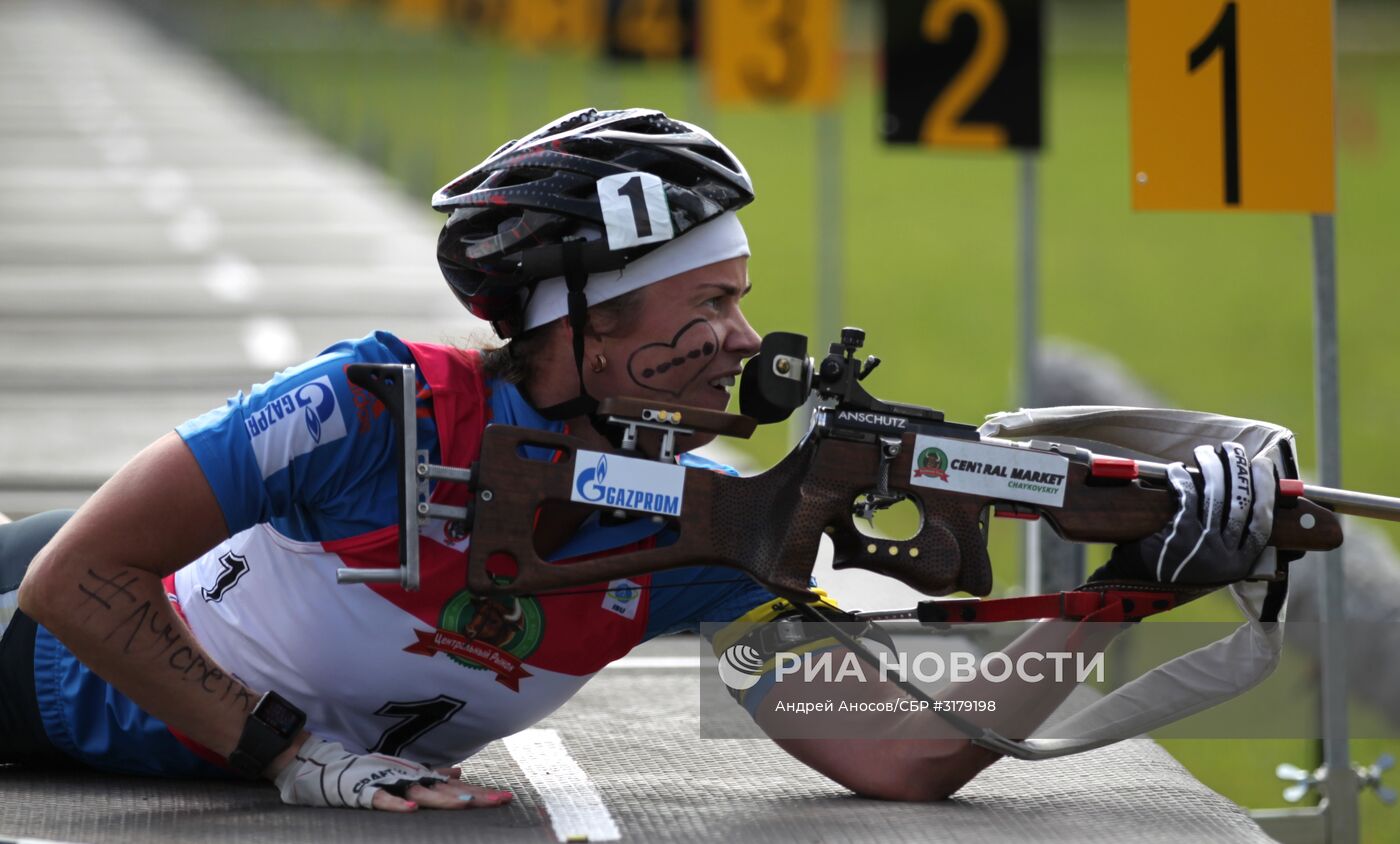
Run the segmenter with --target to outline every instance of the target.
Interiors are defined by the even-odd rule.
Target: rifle
[[[1044,520],[1061,538],[1081,542],[1121,543],[1148,536],[1163,527],[1177,510],[1163,464],[1102,455],[1068,444],[983,438],[973,426],[948,421],[934,408],[880,401],[861,385],[880,363],[875,356],[857,359],[866,335],[848,327],[819,364],[807,357],[805,336],[771,333],[743,369],[740,415],[672,404],[662,400],[606,399],[598,411],[619,433],[615,450],[593,451],[574,437],[505,425],[487,426],[478,461],[471,467],[432,466],[416,446],[413,418],[415,380],[412,366],[356,364],[349,368],[349,378],[375,395],[398,421],[400,567],[384,569],[341,569],[339,582],[397,582],[410,590],[418,587],[417,530],[426,518],[452,519],[471,535],[466,585],[477,594],[528,594],[591,585],[682,566],[719,565],[743,571],[776,594],[801,602],[815,601],[809,582],[822,533],[833,541],[836,568],[861,568],[895,578],[927,595],[990,594],[993,577],[985,543],[991,516]],[[542,559],[533,541],[535,515],[549,502],[571,502],[619,518],[648,518],[671,527],[677,538],[664,546],[553,566]],[[1270,546],[1296,551],[1333,549],[1343,542],[1336,512],[1400,519],[1400,500],[1280,480]],[[675,464],[677,438],[698,433],[747,438],[758,424],[784,420],[811,397],[816,401],[808,434],[779,464],[756,476],[740,477]],[[853,522],[908,499],[920,505],[920,531],[906,541],[868,537]],[[470,487],[466,506],[429,501],[429,481]],[[1248,579],[1286,579],[1286,563],[1255,569]],[[548,462],[527,457],[526,446],[542,447],[555,456]],[[656,441],[652,460],[640,448],[647,437]]]
[[[613,449],[595,452],[575,437],[504,425],[487,426],[477,461],[470,467],[433,466],[416,444],[414,367],[358,364],[348,368],[350,380],[374,394],[398,422],[399,567],[338,570],[340,583],[396,583],[409,590],[419,587],[418,535],[425,519],[448,519],[450,536],[470,534],[466,585],[475,594],[535,594],[587,587],[675,567],[720,564],[746,573],[774,593],[794,600],[800,613],[872,666],[879,660],[864,644],[812,606],[820,598],[808,588],[821,534],[831,537],[836,568],[860,568],[891,576],[928,595],[990,594],[993,580],[985,543],[991,516],[1044,520],[1063,538],[1083,542],[1126,542],[1152,535],[1175,515],[1177,503],[1163,464],[1100,454],[1068,442],[1014,441],[985,435],[930,408],[880,401],[861,386],[880,359],[858,359],[865,332],[847,327],[819,364],[806,356],[806,337],[771,333],[743,369],[739,416],[652,400],[608,399],[598,411],[618,435]],[[1269,673],[1283,640],[1277,617],[1286,593],[1289,554],[1266,553],[1245,579],[1266,581],[1264,601],[1230,637],[1172,661],[1135,681],[1126,716],[1113,693],[1076,715],[1087,726],[1077,738],[1016,740],[948,711],[933,710],[978,746],[1020,759],[1047,759],[1092,749],[1151,729],[1239,694]],[[909,619],[940,628],[952,623],[1054,618],[1112,622],[1136,621],[1213,589],[1153,583],[1092,583],[1073,591],[1013,598],[924,600],[912,609],[854,613],[863,622]],[[542,506],[569,502],[615,519],[653,519],[671,530],[675,540],[659,547],[558,564],[545,563],[534,541],[534,521]],[[1336,512],[1400,520],[1400,499],[1313,486],[1285,477],[1278,482],[1271,547],[1292,552],[1336,549],[1343,539]],[[758,424],[781,421],[809,400],[814,401],[810,428],[800,443],[774,467],[754,477],[739,477],[675,463],[678,439],[696,433],[747,438]],[[870,538],[853,522],[906,500],[919,504],[922,520],[918,533],[907,540]],[[1171,668],[1184,660],[1212,680],[1198,689],[1183,683]],[[935,703],[923,688],[894,679],[911,699]],[[1180,701],[1179,711],[1165,715],[1140,701]],[[1242,650],[1256,656],[1248,666],[1220,664]],[[1094,723],[1101,710],[1113,730]],[[531,459],[540,446],[551,459]]]

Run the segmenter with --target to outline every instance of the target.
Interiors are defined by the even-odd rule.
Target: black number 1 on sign
[[[1225,204],[1238,205],[1241,198],[1237,45],[1237,4],[1232,0],[1225,5],[1221,15],[1210,32],[1190,51],[1188,67],[1191,72],[1197,71],[1218,51],[1221,56],[1222,112]]]

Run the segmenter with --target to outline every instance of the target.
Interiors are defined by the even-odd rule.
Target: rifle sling
[[[1078,590],[1000,599],[957,599],[922,602],[917,609],[918,621],[928,624],[983,623],[1040,619],[1060,619],[1111,622],[1132,622],[1173,608],[1183,603],[1183,595],[1179,592],[1113,588],[1109,589]]]

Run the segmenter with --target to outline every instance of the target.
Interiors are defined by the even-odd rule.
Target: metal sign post
[[[1043,12],[1040,0],[990,0],[974,3],[951,0],[886,0],[885,8],[885,73],[884,134],[886,142],[980,150],[1018,150],[1018,357],[1014,401],[1027,407],[1033,402],[1038,339],[1037,154],[1043,143],[1042,93]],[[1044,591],[1045,575],[1038,522],[1027,522],[1023,539],[1023,586],[1029,594]]]
[[[1140,210],[1301,211],[1311,214],[1314,263],[1316,461],[1321,485],[1335,488],[1341,485],[1335,235],[1335,0],[1296,0],[1285,9],[1271,0],[1181,0],[1168,4],[1147,0],[1128,0],[1134,207]],[[1358,781],[1350,761],[1348,736],[1344,582],[1341,551],[1327,553],[1321,577],[1321,702],[1326,784],[1325,798],[1317,808],[1252,812],[1268,833],[1281,841],[1353,844],[1359,839]]]
[[[1325,554],[1320,595],[1321,708],[1324,763],[1328,767],[1325,825],[1329,844],[1359,841],[1358,786],[1349,755],[1349,731],[1347,705],[1345,579],[1342,548]],[[1339,365],[1336,294],[1335,220],[1333,214],[1312,215],[1314,263],[1315,353],[1315,389],[1318,475],[1321,485],[1336,488],[1342,487],[1340,437]]]
[[[1034,152],[1022,152],[1019,157],[1018,202],[1018,248],[1019,258],[1018,313],[1019,355],[1018,366],[1019,380],[1016,391],[1018,403],[1023,407],[1034,407],[1036,392],[1036,362],[1038,355],[1038,204],[1037,164]],[[1046,573],[1044,569],[1042,550],[1042,529],[1039,521],[1028,521],[1024,527],[1023,584],[1028,594],[1039,594],[1045,590]]]

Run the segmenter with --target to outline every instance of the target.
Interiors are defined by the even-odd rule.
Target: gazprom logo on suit
[[[329,375],[302,384],[271,400],[259,409],[248,413],[245,423],[262,476],[266,478],[287,466],[296,457],[308,453],[317,447],[344,437],[347,431]]]
[[[603,505],[664,515],[678,516],[681,512],[685,474],[684,468],[652,461],[584,450],[576,452],[571,500],[578,502]]]

